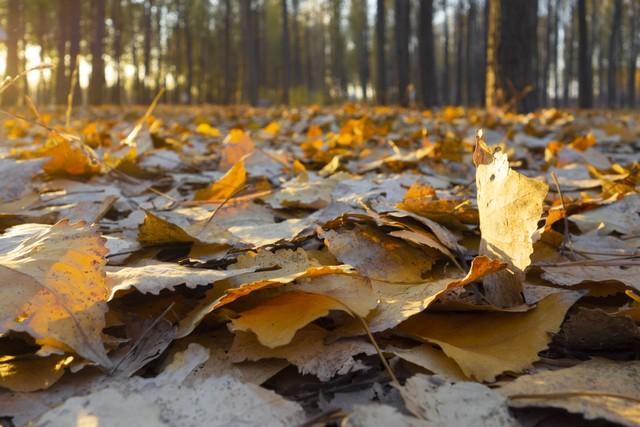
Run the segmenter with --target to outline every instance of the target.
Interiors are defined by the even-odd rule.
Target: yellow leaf
[[[46,357],[31,357],[19,358],[12,356],[4,356],[0,362],[0,387],[6,388],[15,392],[31,392],[48,388],[60,379],[65,374],[65,368],[74,360],[72,356],[53,355]]]
[[[241,189],[245,185],[247,176],[243,160],[240,160],[223,176],[218,180],[206,188],[196,191],[194,198],[194,200],[207,201],[223,201],[231,197]]]
[[[46,148],[41,152],[41,157],[50,157],[50,159],[44,166],[44,171],[50,174],[64,174],[80,176],[95,174],[100,172],[100,165],[95,162],[82,147],[68,140],[64,139],[53,145]]]
[[[220,137],[221,135],[220,130],[214,127],[213,127],[207,123],[202,123],[197,126],[196,131],[199,134],[211,137]]]
[[[47,344],[65,350],[69,347],[81,356],[104,366],[111,365],[104,349],[101,336],[105,323],[106,304],[109,294],[105,281],[104,267],[106,251],[103,239],[82,222],[71,224],[67,221],[62,221],[30,237],[0,255],[0,276],[3,284],[0,290],[0,334],[10,330],[26,332],[38,340],[46,340]]]
[[[243,131],[239,129],[232,129],[229,135],[225,138],[223,148],[221,161],[218,169],[225,171],[231,168],[245,156],[253,152],[255,147],[250,137]]]
[[[447,356],[456,361],[466,376],[482,381],[492,381],[503,372],[520,372],[532,366],[533,362],[539,359],[538,353],[547,348],[552,334],[558,332],[568,310],[583,294],[575,292],[558,292],[545,297],[535,309],[524,313],[488,312],[463,314],[457,313],[421,313],[413,316],[398,326],[397,330],[404,335],[426,342],[439,345]]]
[[[265,132],[272,135],[273,136],[277,135],[279,133],[280,127],[279,123],[275,121],[274,121],[270,123],[262,130]]]
[[[242,312],[239,318],[232,320],[232,331],[250,331],[254,332],[260,343],[269,348],[279,347],[290,343],[298,330],[315,320],[328,314],[332,310],[339,310],[348,311],[346,307],[337,300],[328,296],[303,292],[288,292],[265,301],[255,308]]]
[[[477,162],[476,181],[481,237],[479,253],[508,263],[508,269],[485,277],[484,282],[486,296],[489,302],[501,307],[521,304],[522,282],[524,278],[524,270],[530,263],[530,256],[533,251],[532,236],[536,229],[543,210],[543,205],[548,189],[545,183],[525,176],[511,169],[505,152],[498,151],[485,157],[486,162]],[[477,148],[474,158],[481,158]]]

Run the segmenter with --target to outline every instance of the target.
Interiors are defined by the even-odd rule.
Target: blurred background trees
[[[41,63],[52,63],[56,68],[30,73],[27,79],[2,94],[3,105],[21,104],[26,93],[40,104],[64,104],[73,85],[75,103],[148,104],[160,87],[166,87],[163,103],[249,103],[255,105],[324,103],[352,101],[427,107],[452,104],[468,106],[505,106],[527,111],[540,107],[636,107],[640,37],[640,0],[91,0],[0,0],[1,25],[0,74],[11,76]]]

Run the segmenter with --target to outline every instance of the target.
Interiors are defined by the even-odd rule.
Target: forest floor
[[[4,121],[0,165],[0,314],[0,414],[3,425],[70,426],[324,426],[471,426],[640,425],[640,195],[640,115],[622,112],[579,112],[550,109],[526,116],[450,107],[430,112],[395,108],[348,105],[327,108],[171,107],[82,109],[65,118],[64,111],[11,113]]]

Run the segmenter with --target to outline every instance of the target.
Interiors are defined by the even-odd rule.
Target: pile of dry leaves
[[[449,108],[434,112],[346,105],[339,108],[264,109],[220,108],[94,109],[67,122],[59,111],[5,119],[0,168],[0,316],[0,413],[6,425],[65,426],[165,426],[235,425],[252,426],[445,426],[584,425],[588,422],[640,426],[640,277],[639,115],[545,111],[525,116]]]

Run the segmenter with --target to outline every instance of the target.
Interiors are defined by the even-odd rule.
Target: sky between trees
[[[247,103],[255,105],[333,103],[349,100],[374,103],[426,107],[443,105],[500,106],[528,111],[541,107],[635,107],[640,76],[637,65],[640,42],[640,0],[173,0],[5,0],[0,2],[5,41],[0,56],[0,72],[9,77],[45,62],[54,68],[30,73],[27,79],[4,93],[2,103],[9,106],[25,103],[23,95],[28,95],[40,105],[65,104],[74,77],[75,103],[106,104],[148,104],[161,87],[167,88],[162,103]]]

